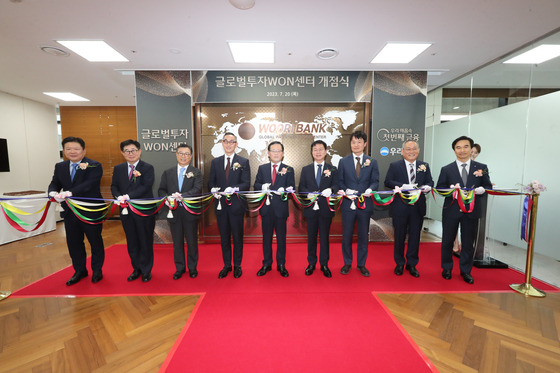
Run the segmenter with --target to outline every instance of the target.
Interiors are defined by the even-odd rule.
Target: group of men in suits
[[[324,277],[333,277],[328,265],[330,256],[329,233],[334,211],[329,202],[331,196],[340,195],[343,233],[342,248],[344,264],[339,273],[346,275],[352,269],[353,259],[352,237],[357,224],[356,264],[360,275],[371,276],[367,268],[369,223],[373,212],[373,203],[370,196],[379,187],[379,172],[377,161],[366,154],[367,134],[357,130],[350,137],[351,154],[341,159],[337,168],[326,162],[327,144],[319,139],[311,144],[312,163],[303,167],[297,192],[306,194],[310,202],[303,212],[308,228],[308,264],[304,275],[312,275],[318,262]],[[84,234],[92,246],[92,282],[99,282],[103,277],[104,250],[101,224],[90,224],[69,213],[65,198],[102,198],[99,189],[102,172],[101,163],[85,157],[85,142],[79,137],[66,137],[62,143],[67,161],[57,163],[48,193],[62,203],[68,247],[75,273],[66,283],[71,286],[87,276]],[[420,150],[416,141],[406,141],[402,148],[403,159],[390,164],[384,186],[409,194],[414,204],[396,196],[390,207],[394,229],[394,273],[400,277],[406,269],[413,277],[419,277],[418,269],[420,235],[426,210],[425,195],[434,185],[428,163],[417,160]],[[119,145],[125,162],[115,166],[110,190],[116,200],[123,203],[121,218],[133,270],[127,281],[142,277],[143,282],[150,281],[153,264],[153,235],[155,220],[153,208],[144,208],[132,213],[126,213],[124,201],[153,199],[154,167],[140,159],[141,147],[136,140],[125,140]],[[236,154],[237,136],[229,132],[222,137],[223,155],[212,160],[208,185],[215,198],[215,209],[221,240],[223,267],[217,277],[224,278],[232,271],[235,278],[242,277],[241,265],[243,254],[244,217],[248,202],[235,192],[248,190],[250,186],[250,167],[249,160]],[[159,197],[167,197],[168,219],[173,240],[175,268],[173,279],[178,280],[188,270],[190,278],[197,278],[199,213],[173,207],[186,197],[200,195],[202,191],[202,172],[191,164],[193,153],[191,145],[181,144],[176,151],[177,165],[163,172],[158,191]],[[276,265],[281,277],[290,276],[286,266],[286,239],[289,210],[286,194],[295,192],[295,170],[284,162],[284,145],[277,140],[268,144],[268,155],[270,162],[259,166],[253,190],[265,192],[266,201],[259,210],[262,221],[263,245],[263,262],[256,276],[263,276],[273,268],[272,239],[275,232],[277,239]],[[473,247],[480,213],[475,205],[472,213],[464,213],[450,195],[445,200],[442,217],[443,227],[441,266],[443,279],[451,279],[453,243],[460,225],[462,246],[459,271],[465,282],[472,284]],[[484,197],[485,189],[492,189],[487,166],[469,159],[474,140],[462,135],[451,144],[457,160],[442,168],[436,188],[473,189],[478,198]],[[317,258],[317,234],[320,240]],[[408,235],[408,244],[405,255],[405,240]],[[185,239],[187,244],[186,261],[184,249]]]

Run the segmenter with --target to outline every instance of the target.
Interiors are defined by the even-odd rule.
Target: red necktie
[[[275,182],[275,181],[277,174],[277,169],[276,171],[277,166],[276,163],[274,166],[273,164],[272,180],[272,184],[276,183]]]
[[[128,174],[129,180],[131,180],[134,172],[134,165],[129,165],[130,169],[129,176]]]

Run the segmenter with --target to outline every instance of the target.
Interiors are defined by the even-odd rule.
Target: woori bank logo
[[[386,147],[382,147],[380,150],[380,154],[383,156],[387,156],[389,153],[389,149]]]

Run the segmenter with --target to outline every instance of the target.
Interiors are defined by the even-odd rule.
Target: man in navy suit
[[[401,199],[400,195],[396,195],[390,207],[394,231],[394,258],[396,265],[394,272],[398,276],[402,275],[404,267],[414,277],[419,277],[419,273],[416,267],[419,261],[418,255],[421,231],[426,210],[426,200],[424,194],[429,192],[434,185],[428,163],[417,160],[420,150],[418,143],[410,139],[403,144],[401,152],[404,159],[391,163],[385,179],[385,186],[392,189],[398,187],[404,190],[421,188],[422,192],[415,203],[411,205]],[[405,259],[404,251],[406,234],[408,233],[408,245]]]
[[[199,256],[198,249],[198,223],[200,216],[187,211],[180,203],[181,200],[190,196],[199,196],[202,192],[202,175],[200,170],[191,165],[193,153],[192,146],[185,144],[179,144],[176,151],[177,165],[164,171],[162,175],[160,184],[158,190],[159,197],[164,197],[173,198],[178,205],[176,209],[170,214],[166,214],[169,224],[172,236],[174,252],[174,259],[176,271],[173,275],[173,280],[179,280],[188,268],[190,278],[196,278],[198,274],[197,265]],[[185,239],[187,244],[187,263],[185,263],[185,252],[184,245]],[[166,201],[166,205],[169,205],[169,201]]]
[[[308,234],[308,265],[305,271],[305,275],[311,275],[315,269],[317,261],[317,235],[319,232],[320,240],[320,254],[319,261],[321,270],[326,277],[332,277],[332,273],[328,267],[329,255],[329,233],[332,220],[334,213],[329,207],[327,198],[338,192],[338,176],[336,167],[333,166],[325,161],[327,153],[327,144],[321,140],[316,140],[311,145],[311,152],[314,162],[303,167],[300,177],[300,182],[298,188],[299,193],[321,193],[316,202],[304,209],[303,214],[306,219]],[[311,194],[309,197],[314,198],[315,194]]]
[[[241,264],[243,253],[244,217],[247,207],[246,200],[241,198],[235,192],[249,190],[251,174],[249,160],[234,153],[237,146],[237,138],[231,131],[223,135],[222,144],[225,155],[212,159],[208,186],[216,198],[215,207],[215,212],[220,233],[222,254],[224,266],[217,277],[225,278],[232,269],[232,252],[231,241],[233,237],[233,271],[234,278],[239,278],[242,274]]]
[[[90,243],[92,255],[91,265],[92,269],[92,282],[97,283],[103,278],[102,269],[105,255],[102,234],[102,224],[90,224],[80,221],[70,209],[65,201],[65,197],[71,197],[77,199],[81,197],[101,199],[100,184],[103,172],[101,164],[94,160],[85,157],[86,151],[84,140],[78,137],[67,137],[62,141],[63,153],[68,160],[56,164],[52,180],[48,187],[49,195],[61,203],[64,210],[61,215],[64,219],[67,245],[75,273],[65,284],[69,286],[75,284],[88,275],[86,264],[86,249],[84,243],[84,233]],[[84,212],[87,216],[91,213]]]
[[[294,169],[282,162],[284,155],[284,145],[278,141],[273,141],[268,146],[269,163],[259,166],[254,186],[254,191],[272,191],[265,198],[269,199],[271,205],[264,204],[259,211],[262,221],[263,247],[263,267],[257,272],[257,276],[262,276],[271,270],[273,260],[272,255],[272,245],[273,233],[276,232],[277,246],[277,252],[276,256],[277,268],[282,277],[288,277],[289,274],[285,266],[286,260],[286,249],[287,219],[289,215],[289,208],[287,195],[282,196],[283,192],[293,192],[295,181]]]
[[[121,152],[126,161],[114,167],[111,187],[111,191],[115,199],[122,201],[136,199],[153,199],[152,187],[154,182],[154,167],[140,159],[141,151],[140,143],[134,140],[126,140],[120,143]],[[144,283],[152,279],[151,271],[153,266],[153,234],[155,226],[154,210],[141,210],[146,216],[141,216],[127,209],[129,213],[123,214],[122,208],[120,217],[126,237],[128,251],[133,269],[132,273],[127,280],[132,281],[141,276]]]
[[[354,227],[357,221],[357,233],[358,237],[357,252],[357,268],[363,276],[371,276],[365,265],[368,252],[369,223],[373,212],[373,202],[370,197],[372,192],[377,190],[379,182],[379,172],[376,160],[366,155],[364,151],[367,146],[367,135],[361,131],[356,131],[351,135],[350,142],[352,153],[340,160],[338,167],[339,180],[338,185],[340,189],[338,193],[344,196],[341,204],[343,232],[342,249],[344,264],[340,271],[341,274],[348,274],[351,268],[353,259],[352,242]],[[361,197],[357,199],[361,195],[364,201],[360,201]]]
[[[474,243],[477,235],[478,221],[481,215],[481,199],[486,198],[485,189],[492,189],[487,165],[471,160],[471,150],[474,144],[473,140],[465,135],[453,140],[452,147],[456,155],[456,161],[442,167],[436,187],[437,189],[460,188],[475,189],[474,210],[468,214],[461,211],[458,203],[450,196],[445,198],[442,215],[442,224],[443,228],[441,249],[442,255],[442,277],[448,280],[452,278],[453,258],[453,244],[460,224],[461,230],[461,242],[462,246],[459,263],[461,275],[466,283],[472,284],[474,281],[470,273],[473,265]],[[471,205],[466,203],[466,210],[470,209]]]

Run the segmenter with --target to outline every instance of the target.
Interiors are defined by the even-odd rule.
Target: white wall
[[[540,196],[536,232],[535,251],[553,258],[560,260],[560,229],[556,228],[560,203],[555,197],[560,194],[560,172],[556,171],[560,149],[560,92],[556,92],[468,117],[427,128],[426,134],[425,159],[430,162],[435,183],[442,167],[455,159],[451,144],[454,139],[462,135],[468,135],[481,145],[482,151],[477,160],[488,165],[491,180],[495,185],[495,189],[506,188],[518,188],[536,179],[540,181],[549,189]],[[528,245],[520,239],[520,231],[522,204],[522,198],[515,196],[498,196],[489,198],[487,236],[500,241],[523,248]],[[441,221],[441,207],[443,199],[439,198],[429,203],[428,217]]]
[[[6,192],[12,192],[28,190],[35,190],[46,191],[52,177],[55,163],[59,161],[59,150],[56,113],[55,107],[8,94],[0,91],[0,138],[7,138],[10,167],[10,172],[0,172],[0,195]]]

